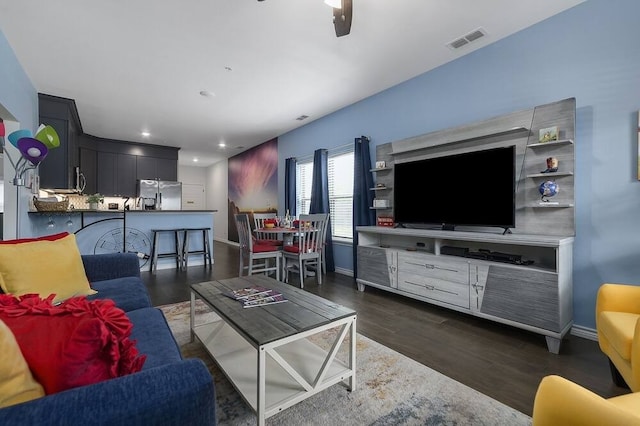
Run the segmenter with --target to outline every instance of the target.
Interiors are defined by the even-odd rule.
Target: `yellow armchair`
[[[596,305],[596,327],[600,349],[609,359],[612,377],[615,384],[619,386],[628,386],[632,392],[640,392],[640,286],[621,284],[612,284],[608,283],[602,285],[598,291]]]
[[[606,399],[573,382],[556,375],[551,375],[543,378],[538,388],[534,402],[532,421],[532,426],[577,426],[640,425],[640,393],[633,393]]]

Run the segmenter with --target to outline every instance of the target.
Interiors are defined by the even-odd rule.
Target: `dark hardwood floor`
[[[532,414],[535,393],[542,377],[549,374],[558,374],[579,384],[604,397],[610,397],[627,393],[628,389],[615,386],[611,380],[607,359],[600,351],[597,342],[571,335],[563,340],[559,356],[549,353],[543,336],[453,311],[369,287],[363,292],[357,291],[354,278],[329,272],[319,287],[313,277],[304,281],[306,290],[356,310],[358,314],[357,331],[419,362],[528,415]],[[238,276],[238,247],[214,241],[214,267],[206,270],[203,266],[188,267],[188,271],[160,270],[153,274],[141,272],[155,306],[190,300],[189,284]],[[296,276],[292,284],[298,284]]]

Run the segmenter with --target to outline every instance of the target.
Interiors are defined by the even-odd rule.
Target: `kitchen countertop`
[[[90,209],[70,209],[72,210],[56,211],[38,211],[36,210],[27,212],[30,214],[32,213],[37,214],[61,214],[84,213],[130,213],[176,213],[214,213],[219,211],[217,210],[128,210]]]

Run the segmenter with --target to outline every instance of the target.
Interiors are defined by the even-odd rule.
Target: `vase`
[[[97,210],[98,208],[98,203],[96,202],[91,202],[93,203],[89,203],[89,208],[92,210]]]

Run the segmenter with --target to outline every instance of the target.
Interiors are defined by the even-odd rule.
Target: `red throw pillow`
[[[140,371],[147,356],[139,354],[134,341],[129,340],[132,325],[125,313],[110,300],[99,300],[89,301],[83,296],[71,298],[57,306],[52,305],[53,296],[43,299],[36,295],[30,294],[17,298],[10,295],[0,295],[0,319],[6,323],[13,333],[34,377],[44,388],[47,395],[76,387],[95,383],[105,380]]]
[[[30,238],[16,239],[8,240],[4,240],[0,241],[0,244],[19,244],[28,242],[39,241],[55,241],[63,238],[69,234],[67,231],[59,233],[40,237]]]

